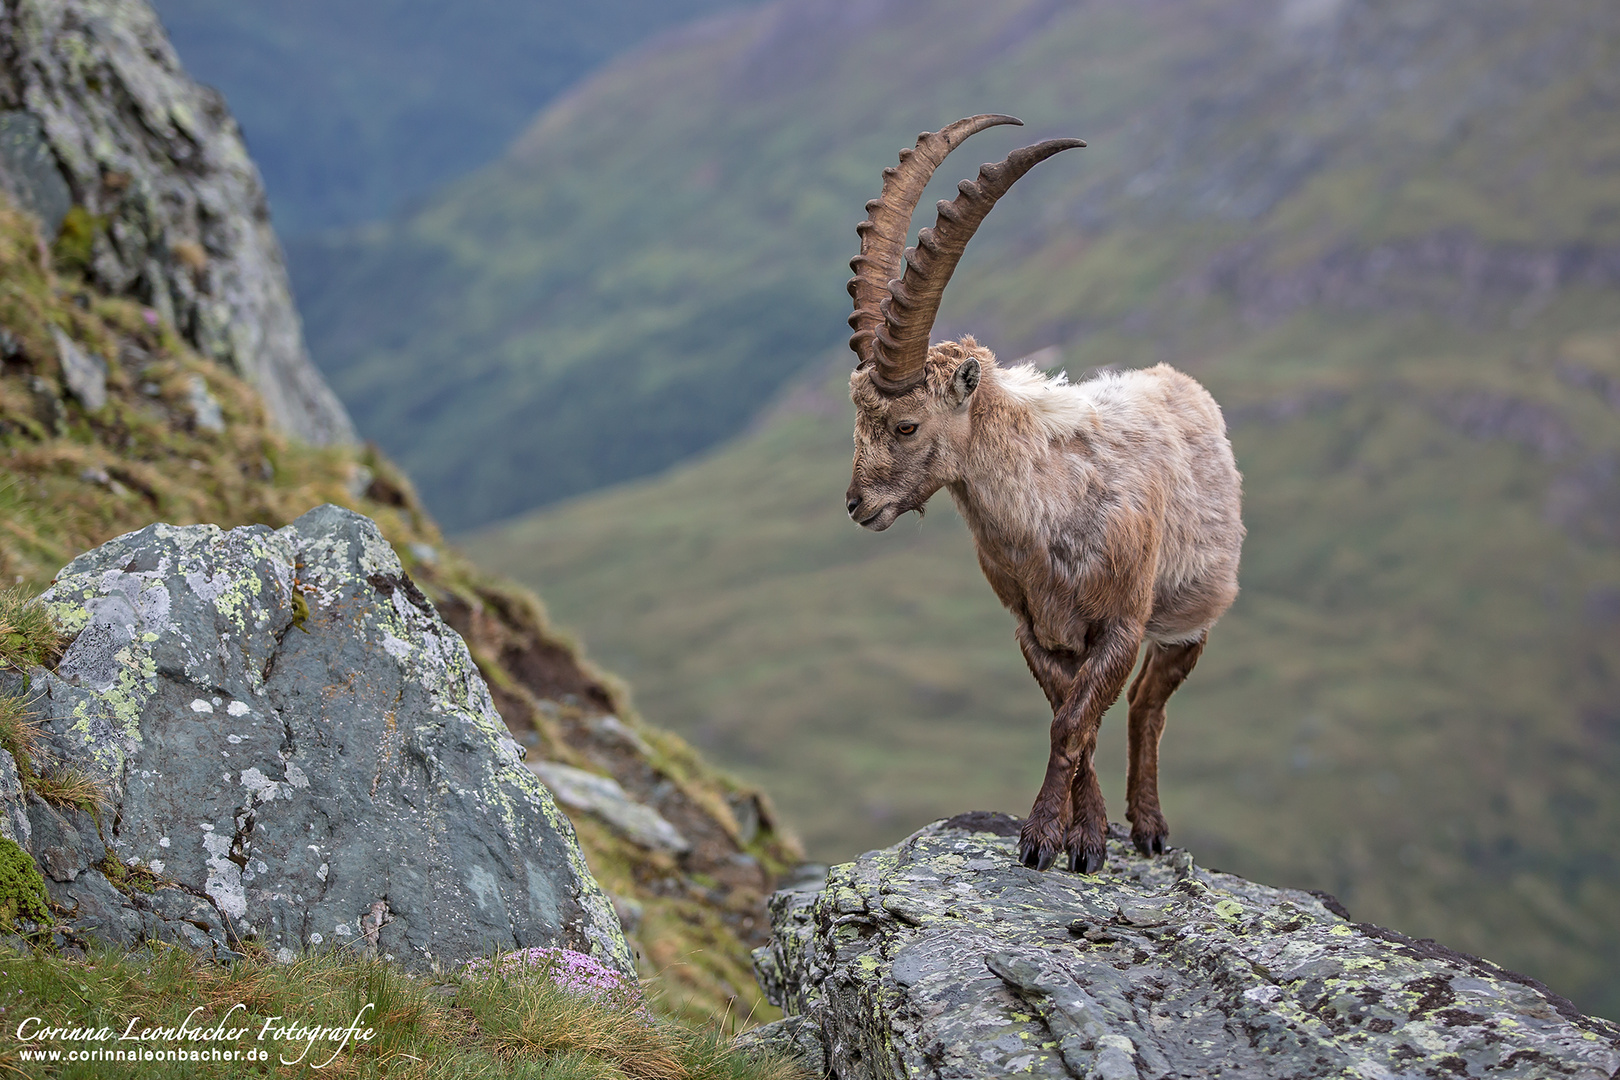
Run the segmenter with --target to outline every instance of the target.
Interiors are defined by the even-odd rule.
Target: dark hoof
[[[1068,869],[1072,872],[1090,875],[1100,872],[1106,864],[1106,856],[1104,852],[1095,850],[1085,849],[1078,852],[1069,852]]]
[[[1167,848],[1167,834],[1163,833],[1142,834],[1133,832],[1132,841],[1137,851],[1144,856],[1149,856],[1163,854]]]
[[[1023,866],[1042,872],[1046,871],[1055,862],[1055,853],[1043,846],[1029,841],[1025,841],[1020,844],[1020,860]]]

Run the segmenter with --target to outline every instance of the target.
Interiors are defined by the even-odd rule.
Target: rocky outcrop
[[[259,391],[274,422],[285,431],[316,444],[355,441],[355,431],[343,407],[310,362],[259,176],[220,95],[186,76],[153,11],[142,0],[4,0],[0,5],[0,188],[42,220],[46,239],[59,236],[59,257],[78,262],[89,280],[112,294],[132,296],[155,309],[203,354],[232,368]]]
[[[350,947],[420,968],[528,946],[557,945],[588,953],[631,975],[635,968],[610,903],[587,870],[573,831],[512,740],[462,639],[444,624],[370,520],[335,506],[322,506],[282,529],[152,526],[110,541],[66,566],[42,600],[73,640],[54,671],[34,668],[28,689],[52,755],[103,786],[96,812],[61,810],[29,796],[23,842],[42,869],[67,934],[120,942],[159,937],[224,957],[254,940],[282,958],[308,947]]]
[[[1608,1080],[1620,1071],[1620,1026],[1584,1015],[1541,985],[1481,960],[1350,919],[1331,897],[1270,888],[1195,866],[1185,850],[1152,860],[1138,857],[1116,826],[1105,871],[1093,876],[1027,870],[1016,861],[1017,820],[980,812],[932,824],[895,846],[834,868],[819,891],[780,892],[772,900],[774,940],[756,953],[756,968],[769,996],[791,1015],[752,1037],[797,1051],[838,1078],[1046,1076],[1116,1080],[1170,1077],[1573,1077]]]

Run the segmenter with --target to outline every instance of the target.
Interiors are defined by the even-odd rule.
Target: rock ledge
[[[756,969],[770,999],[791,1014],[753,1037],[797,1049],[810,1063],[840,1080],[898,1077],[1093,1077],[1109,1080],[1173,1077],[1573,1077],[1608,1080],[1620,1071],[1620,1026],[1585,1015],[1538,983],[1476,958],[1349,919],[1331,898],[1267,887],[1195,866],[1185,850],[1155,859],[1137,857],[1117,825],[1111,831],[1108,868],[1096,876],[1027,870],[1016,862],[1017,819],[974,813],[931,824],[897,845],[833,868],[820,891],[779,892],[772,898],[773,942],[755,953]]]

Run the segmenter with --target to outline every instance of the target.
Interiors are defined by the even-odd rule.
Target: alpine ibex
[[[1168,367],[1104,374],[1075,386],[1026,366],[1003,367],[971,337],[929,346],[929,334],[945,286],[971,236],[998,199],[1038,162],[1084,142],[1061,138],[1022,148],[960,185],[957,198],[939,203],[937,223],[902,253],[911,216],[929,178],[950,151],[979,130],[1020,120],[981,114],[924,135],[885,172],[881,196],[868,204],[849,290],[854,300],[852,347],[860,360],[850,380],[856,415],[853,479],[847,491],[847,511],[861,526],[880,532],[945,486],[971,531],[981,568],[1001,601],[1017,618],[1017,643],[1054,711],[1047,773],[1019,837],[1021,862],[1044,871],[1065,850],[1072,870],[1094,873],[1105,863],[1106,812],[1092,761],[1100,719],[1123,689],[1146,638],[1146,659],[1129,692],[1128,816],[1136,848],[1144,854],[1163,852],[1168,831],[1157,793],[1158,750],[1167,700],[1196,664],[1210,627],[1235,599],[1241,539],[1240,481],[1219,407],[1197,381]]]

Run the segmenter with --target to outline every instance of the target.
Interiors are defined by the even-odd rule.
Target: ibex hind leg
[[[1166,645],[1148,641],[1141,670],[1129,690],[1129,757],[1127,787],[1127,814],[1135,847],[1143,855],[1162,854],[1167,845],[1169,828],[1160,806],[1157,786],[1159,746],[1166,720],[1166,702],[1197,664],[1208,632],[1193,641]]]

